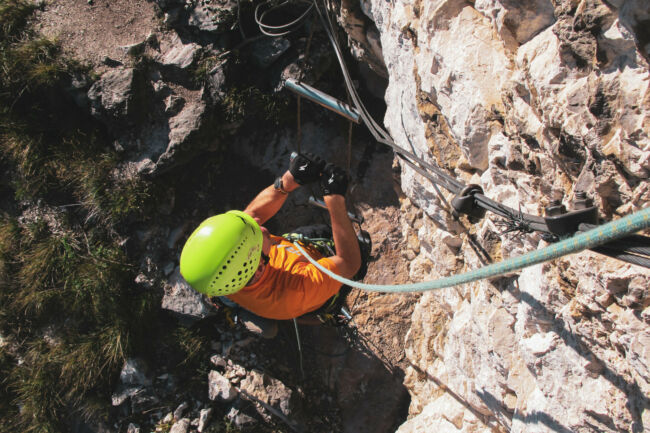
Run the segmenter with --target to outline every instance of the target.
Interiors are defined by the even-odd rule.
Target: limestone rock
[[[97,81],[92,85],[88,91],[88,98],[90,102],[91,114],[111,126],[116,126],[122,124],[132,125],[135,121],[134,117],[136,113],[140,89],[137,74],[133,68],[116,68],[106,73]]]
[[[157,396],[155,395],[151,386],[152,382],[147,373],[147,369],[143,361],[139,359],[129,359],[125,362],[120,375],[120,381],[115,391],[112,396],[112,402],[113,406],[119,406],[130,400],[130,405],[132,413],[138,413],[150,408],[159,401]]]
[[[234,424],[237,428],[241,429],[245,429],[250,428],[256,425],[258,421],[250,416],[233,407],[225,417]]]
[[[228,30],[236,18],[237,2],[232,0],[219,0],[210,2],[196,2],[191,9],[188,15],[187,23],[190,27],[194,27],[201,31],[219,33]]]
[[[175,420],[177,420],[181,419],[185,411],[188,409],[189,405],[187,402],[183,402],[176,408],[173,414]]]
[[[252,58],[253,62],[258,66],[263,69],[268,67],[290,48],[291,45],[288,39],[282,38],[273,38],[271,39],[262,39],[256,42],[253,47]]]
[[[456,433],[489,433],[494,431],[494,426],[484,423],[482,419],[471,412],[466,410],[461,401],[455,400],[450,394],[444,394],[439,397],[427,404],[427,405],[420,414],[401,425],[395,433],[413,433],[425,431],[434,431]]]
[[[372,7],[370,3],[358,2],[347,0],[342,0],[340,6],[339,19],[348,34],[351,52],[358,59],[369,66],[374,72],[383,77],[387,77],[386,66],[384,62],[380,37],[379,32],[375,24],[372,20],[372,13],[367,9]]]
[[[204,431],[209,424],[211,415],[213,411],[211,407],[206,409],[202,409],[200,412],[199,420],[197,428],[197,431],[200,433]]]
[[[216,371],[210,371],[208,379],[209,383],[209,396],[210,400],[231,401],[235,399],[238,395],[237,389],[232,385],[228,379]]]
[[[537,0],[525,3],[506,0],[438,0],[425,2],[407,1],[391,4],[378,1],[361,2],[363,11],[376,23],[389,78],[384,122],[396,144],[440,165],[465,183],[479,183],[491,199],[534,215],[542,215],[550,200],[563,199],[568,206],[575,191],[587,192],[607,219],[648,206],[650,96],[647,39],[640,25],[648,19],[648,9],[639,2],[565,1]],[[647,416],[641,408],[648,392],[647,289],[648,270],[591,253],[584,252],[487,282],[475,283],[423,295],[414,311],[406,342],[406,354],[411,363],[404,381],[411,394],[410,419],[399,431],[488,431],[496,427],[511,431],[602,431],[635,430]],[[400,168],[402,190],[427,216],[415,230],[411,221],[401,230],[409,244],[410,279],[418,282],[483,266],[483,260],[465,242],[456,240],[456,230],[433,186],[405,164]],[[501,235],[496,219],[490,214],[475,228],[478,240],[496,262],[546,245],[538,233]],[[347,34],[364,41],[358,29]]]
[[[551,25],[555,22],[554,9],[552,1],[548,0],[537,0],[530,2],[522,2],[510,0],[479,0],[475,2],[474,7],[494,23],[499,32],[500,39],[508,45],[512,39],[518,44],[524,44],[536,35]],[[511,47],[516,49],[516,45]]]
[[[186,433],[189,431],[190,425],[190,420],[186,418],[183,418],[174,423],[171,428],[169,433]]]
[[[180,273],[180,269],[178,266],[169,279],[169,284],[165,286],[165,292],[162,302],[162,308],[169,310],[188,320],[195,320],[204,318],[214,314],[213,308],[206,302],[203,295],[197,292],[185,281]]]
[[[278,380],[268,375],[257,370],[251,370],[241,382],[240,387],[242,391],[262,401],[278,410],[285,415],[290,415],[292,410],[291,398],[293,391]]]
[[[199,45],[195,43],[184,44],[180,38],[181,37],[175,37],[172,43],[172,47],[163,54],[160,59],[161,64],[165,66],[173,66],[181,69],[185,69],[191,66],[197,56],[200,49]]]

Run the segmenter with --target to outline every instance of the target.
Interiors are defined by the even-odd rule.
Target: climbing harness
[[[297,345],[300,369],[303,380],[305,379],[302,344],[298,324],[302,321],[314,320],[314,322],[333,327],[348,336],[352,336],[357,334],[356,326],[350,313],[346,307],[345,303],[347,296],[351,290],[350,286],[344,285],[340,290],[315,311],[306,314],[298,318],[292,319]],[[308,246],[316,250],[325,257],[335,255],[335,246],[332,237],[311,237],[304,234],[295,232],[283,234],[282,237],[296,245]],[[324,355],[335,357],[344,355],[347,351],[341,354],[330,354],[320,353]],[[362,242],[365,240],[361,239],[358,241]]]
[[[324,273],[344,284],[364,290],[392,293],[411,292],[421,292],[445,288],[493,277],[501,276],[520,269],[575,253],[587,249],[591,249],[621,238],[625,236],[650,227],[650,207],[649,207],[617,220],[610,222],[538,250],[508,259],[502,262],[486,266],[461,274],[451,276],[428,282],[400,285],[374,285],[361,283],[340,277],[322,266],[313,259],[307,253],[298,243],[294,243],[297,249],[313,264]]]
[[[314,317],[322,324],[338,327],[348,325],[353,318],[345,306],[345,300],[350,291],[350,287],[344,285],[340,290],[315,311],[306,314],[305,316]],[[309,237],[299,233],[286,233],[281,236],[295,245],[297,243],[303,246],[308,246],[318,251],[324,257],[335,255],[335,250],[334,241],[329,237]],[[359,242],[368,242],[364,239],[360,239]]]

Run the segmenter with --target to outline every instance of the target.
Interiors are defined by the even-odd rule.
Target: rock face
[[[215,130],[213,123],[224,93],[225,75],[224,69],[227,62],[218,60],[216,56],[223,51],[209,47],[204,48],[196,42],[186,41],[174,31],[152,34],[143,41],[124,48],[129,55],[128,65],[115,61],[113,67],[103,74],[88,90],[87,99],[78,102],[83,106],[89,101],[91,114],[107,126],[109,134],[115,138],[115,148],[124,154],[125,165],[121,172],[128,174],[158,175],[182,163],[200,151],[217,149],[223,136],[228,135],[224,129]],[[192,27],[188,22],[201,14],[186,16],[183,25]]]
[[[573,198],[578,190],[593,198],[602,217],[613,219],[647,206],[650,199],[650,101],[647,33],[639,23],[648,23],[648,7],[638,2],[543,0],[520,2],[505,0],[452,0],[385,2],[361,1],[363,13],[374,21],[381,37],[381,48],[389,79],[384,121],[396,143],[438,163],[466,183],[479,183],[491,199],[539,216],[551,199]],[[425,294],[416,306],[405,344],[410,365],[405,380],[411,395],[410,418],[398,432],[433,431],[483,432],[492,431],[642,431],[650,426],[648,391],[650,328],[647,290],[650,271],[586,251],[493,280]],[[410,271],[412,281],[429,280],[482,266],[482,259],[469,247],[468,240],[427,181],[405,165],[401,169],[402,188],[412,203],[428,216],[416,226],[405,222],[404,233],[412,234]],[[499,235],[498,218],[490,214],[476,226],[477,239],[496,261],[546,245],[538,233]],[[366,44],[366,38],[349,31],[353,46]]]
[[[184,279],[180,273],[180,269],[178,266],[169,279],[169,283],[165,288],[165,292],[162,302],[162,308],[173,312],[183,319],[191,321],[204,318],[209,316],[215,314],[214,308],[210,306],[203,295],[195,291]]]
[[[146,367],[143,361],[139,359],[127,359],[120,374],[120,381],[112,397],[112,402],[113,406],[119,406],[128,401],[130,402],[130,409],[133,413],[137,413],[149,408],[159,402],[159,400],[152,387],[152,381],[146,372]]]
[[[242,392],[254,397],[258,400],[278,410],[286,416],[291,415],[291,402],[292,390],[285,386],[282,382],[259,371],[253,370],[242,380],[240,385]]]

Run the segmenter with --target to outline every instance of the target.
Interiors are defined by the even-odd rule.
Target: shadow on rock
[[[356,328],[349,325],[340,327],[316,326],[301,326],[299,329],[302,353],[302,371],[307,382],[312,380],[325,387],[336,400],[333,405],[340,409],[339,417],[341,424],[340,431],[347,433],[371,433],[393,432],[406,419],[410,398],[403,382],[404,373],[389,363],[377,348],[372,347],[364,337],[356,332]],[[294,331],[293,335],[287,335],[296,345],[296,336]],[[297,349],[296,354],[300,356]]]

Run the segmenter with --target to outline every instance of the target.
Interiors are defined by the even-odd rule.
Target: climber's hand
[[[321,158],[311,153],[306,153],[302,154],[299,154],[291,160],[289,170],[296,182],[300,185],[304,185],[318,180],[325,165],[325,161]]]
[[[347,190],[348,182],[348,177],[344,170],[337,166],[329,162],[324,168],[320,182],[321,190],[323,196],[336,194],[344,196]]]

